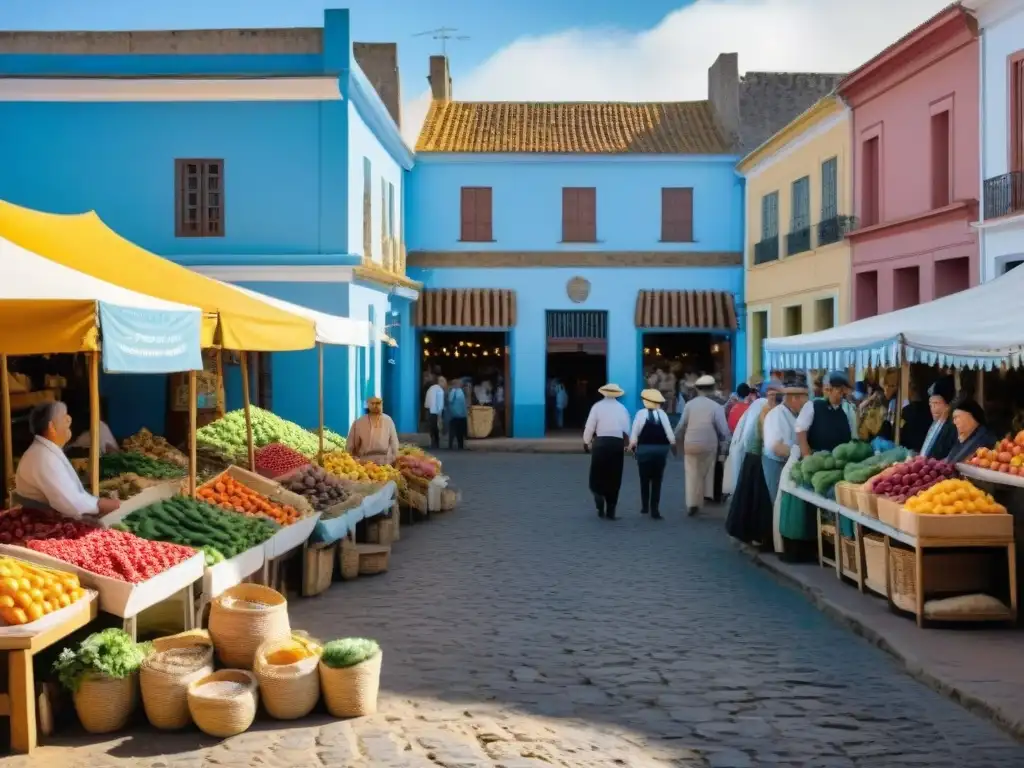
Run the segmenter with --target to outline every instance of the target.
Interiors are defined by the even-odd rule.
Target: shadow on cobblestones
[[[73,764],[192,768],[196,766],[507,766],[653,766],[887,768],[1013,768],[1024,765],[1024,746],[908,677],[884,654],[819,614],[801,595],[781,585],[728,546],[719,509],[694,520],[682,516],[681,464],[670,465],[662,523],[638,515],[635,467],[628,463],[618,522],[598,520],[585,492],[587,457],[570,455],[475,454],[442,457],[465,493],[459,511],[404,530],[389,574],[335,586],[323,597],[292,602],[292,623],[318,636],[366,635],[378,638],[386,649],[380,714],[360,721],[303,720],[291,726],[264,720],[251,732],[214,747],[193,732],[166,735],[144,730],[122,741],[90,742],[70,735],[32,759],[8,761],[57,768]]]

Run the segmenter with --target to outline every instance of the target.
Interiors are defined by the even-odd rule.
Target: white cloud
[[[789,71],[848,72],[947,5],[949,0],[697,0],[693,4],[669,14],[654,28],[638,33],[609,29],[572,29],[546,36],[521,38],[496,53],[470,73],[454,79],[453,92],[458,100],[502,101],[691,100],[707,97],[707,70],[720,52],[738,52],[741,71]],[[403,105],[403,133],[413,146],[429,104],[429,90]]]

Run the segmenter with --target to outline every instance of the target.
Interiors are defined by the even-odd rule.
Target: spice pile
[[[199,488],[197,496],[206,502],[243,515],[262,515],[268,517],[283,527],[296,522],[302,518],[302,514],[291,506],[275,503],[226,474]]]
[[[255,451],[255,468],[258,473],[269,478],[277,478],[299,468],[309,464],[309,459],[297,451],[281,443],[271,443]]]

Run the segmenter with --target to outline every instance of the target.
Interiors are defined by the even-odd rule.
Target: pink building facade
[[[846,77],[839,85],[839,92],[852,109],[855,229],[848,237],[852,245],[852,314],[856,320],[929,301],[976,285],[980,276],[978,237],[971,224],[977,220],[979,177],[979,64],[977,27],[972,17],[957,6],[946,9]]]

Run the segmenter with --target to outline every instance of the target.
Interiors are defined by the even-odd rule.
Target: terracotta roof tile
[[[718,129],[710,103],[706,101],[661,103],[527,103],[433,101],[416,144],[416,152],[636,154],[731,154],[732,150]]]

